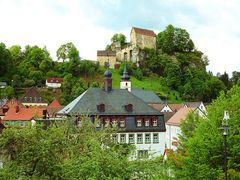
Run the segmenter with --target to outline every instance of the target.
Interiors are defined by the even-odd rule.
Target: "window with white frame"
[[[148,158],[149,157],[148,152],[148,150],[138,150],[137,154],[138,156],[138,158],[143,159],[144,158]]]
[[[110,119],[108,118],[106,118],[105,121],[105,127],[109,127],[110,123]]]
[[[134,134],[129,134],[129,143],[132,144],[134,143]]]
[[[20,125],[19,123],[20,127],[24,127],[25,126],[25,122],[24,121],[20,121]]]
[[[125,126],[125,119],[120,119],[119,122],[119,126],[120,128],[124,128]]]
[[[126,134],[120,134],[120,143],[126,143]]]
[[[150,123],[150,119],[146,118],[148,119],[145,119],[145,125],[144,123],[145,127],[149,127]]]
[[[138,144],[142,144],[143,142],[143,134],[137,134],[137,142]]]
[[[155,127],[159,124],[158,123],[157,118],[153,118],[152,121],[152,126]]]
[[[113,142],[115,142],[115,144],[118,140],[118,136],[119,135],[115,134],[111,136],[113,137],[112,138]]]
[[[145,143],[151,143],[151,137],[150,133],[146,134],[145,135]]]
[[[101,127],[101,120],[100,119],[96,119],[96,126],[97,128]]]
[[[153,143],[159,143],[159,134],[158,133],[154,133],[153,136]]]
[[[136,127],[141,127],[142,125],[142,119],[137,119],[136,125],[138,126]]]
[[[112,119],[112,127],[115,128],[117,127],[117,120],[116,119]]]

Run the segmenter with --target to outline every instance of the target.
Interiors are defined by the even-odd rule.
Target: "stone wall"
[[[114,68],[114,66],[116,63],[116,56],[97,56],[97,61],[98,61],[100,66],[105,66],[105,62],[108,62],[109,61],[110,68]]]

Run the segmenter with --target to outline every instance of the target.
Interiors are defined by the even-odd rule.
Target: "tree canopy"
[[[194,179],[219,179],[223,177],[223,132],[219,129],[222,125],[222,121],[225,110],[229,111],[230,116],[229,125],[232,129],[231,129],[227,138],[228,146],[228,166],[230,178],[235,179],[240,179],[240,156],[239,152],[240,146],[240,129],[239,125],[240,113],[239,114],[240,105],[238,100],[240,97],[240,87],[234,86],[231,90],[226,93],[222,93],[208,108],[208,113],[207,118],[202,119],[193,114],[188,117],[181,125],[182,135],[180,143],[180,147],[178,152],[175,158],[173,159],[176,177],[182,179],[190,177]]]

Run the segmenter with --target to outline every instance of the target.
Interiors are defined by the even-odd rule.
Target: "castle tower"
[[[112,74],[110,70],[109,69],[109,63],[107,63],[107,69],[104,74],[104,89],[107,93],[108,92],[112,91],[112,77],[111,79],[112,75]]]
[[[123,74],[121,77],[120,85],[120,89],[127,89],[130,93],[131,91],[131,85],[130,76],[128,74],[127,68],[125,63]]]

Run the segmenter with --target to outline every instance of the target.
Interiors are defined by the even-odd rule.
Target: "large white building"
[[[149,158],[165,154],[164,153],[165,145],[165,133],[166,129],[163,114],[150,106],[146,102],[146,97],[150,97],[152,95],[146,96],[142,99],[134,95],[131,91],[131,82],[125,66],[123,75],[121,79],[121,89],[112,89],[112,75],[108,68],[104,74],[104,89],[100,88],[90,88],[74,100],[58,113],[74,117],[79,114],[87,115],[91,114],[90,118],[94,123],[97,117],[101,120],[95,128],[102,128],[114,126],[118,128],[118,134],[112,138],[120,143],[128,143],[136,145],[136,154],[130,158]],[[81,124],[81,121],[79,117],[77,124]]]

